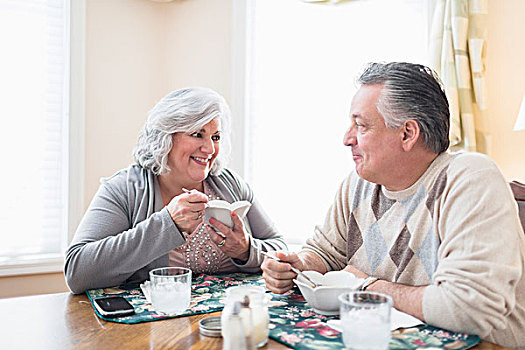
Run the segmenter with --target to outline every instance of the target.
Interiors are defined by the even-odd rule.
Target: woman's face
[[[207,177],[212,166],[219,152],[220,139],[221,135],[221,126],[219,120],[215,119],[204,125],[199,131],[190,134],[179,132],[172,135],[173,145],[171,150],[168,155],[168,165],[171,169],[170,175],[176,176],[178,182],[186,186],[197,185]]]

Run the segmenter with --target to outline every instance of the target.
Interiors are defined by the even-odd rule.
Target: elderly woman
[[[145,281],[151,269],[164,266],[177,266],[188,267],[195,273],[258,272],[263,259],[260,252],[287,249],[284,241],[255,198],[251,188],[238,175],[223,167],[229,144],[228,139],[230,119],[229,109],[223,97],[209,88],[183,88],[170,93],[154,106],[140,135],[134,153],[136,163],[103,180],[84,217],[66,254],[65,273],[67,283],[72,292],[81,293],[88,289],[114,286],[124,283]],[[252,204],[244,220],[232,212],[233,229],[214,219],[210,219],[211,226],[205,224],[203,216],[205,205],[211,199],[222,199],[230,202],[245,200]]]

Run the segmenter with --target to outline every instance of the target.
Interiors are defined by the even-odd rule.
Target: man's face
[[[401,140],[403,136],[400,129],[388,129],[385,124],[384,120],[377,110],[378,99],[381,93],[382,85],[363,85],[357,92],[352,101],[350,114],[351,120],[351,124],[344,136],[344,144],[351,147],[356,169],[359,176],[368,181],[387,186],[391,181],[391,176],[399,170],[399,166],[400,156],[403,152]]]

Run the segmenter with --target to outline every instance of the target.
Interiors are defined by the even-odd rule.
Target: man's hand
[[[423,321],[425,321],[422,308],[422,302],[424,291],[427,286],[410,286],[392,282],[385,281],[380,279],[369,286],[365,291],[372,292],[376,292],[386,294],[392,297],[394,305],[393,306],[400,311],[407,313]],[[347,265],[343,270],[352,273],[359,278],[365,278],[369,277],[368,275],[352,265]]]
[[[267,288],[274,293],[280,294],[284,293],[293,287],[292,279],[293,279],[298,275],[291,271],[291,266],[303,271],[303,263],[297,254],[292,252],[277,251],[272,253],[275,256],[283,262],[279,262],[266,256],[261,266],[263,273],[263,277],[265,280]]]
[[[273,259],[266,257],[261,266],[266,284],[267,288],[274,293],[282,294],[289,290],[293,287],[293,280],[298,275],[290,270],[292,266],[301,271],[310,270],[314,270],[322,273],[326,273],[326,268],[320,258],[312,252],[301,252],[297,254],[293,252],[278,251],[270,254],[273,254],[283,262],[278,262]]]
[[[370,277],[367,274],[358,269],[352,265],[347,265],[343,270],[353,274],[356,276],[354,277],[366,279],[368,277]]]

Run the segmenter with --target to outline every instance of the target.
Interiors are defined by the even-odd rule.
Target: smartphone
[[[106,297],[94,299],[94,304],[96,309],[101,316],[109,318],[114,318],[118,317],[131,315],[135,313],[134,307],[123,297]]]

